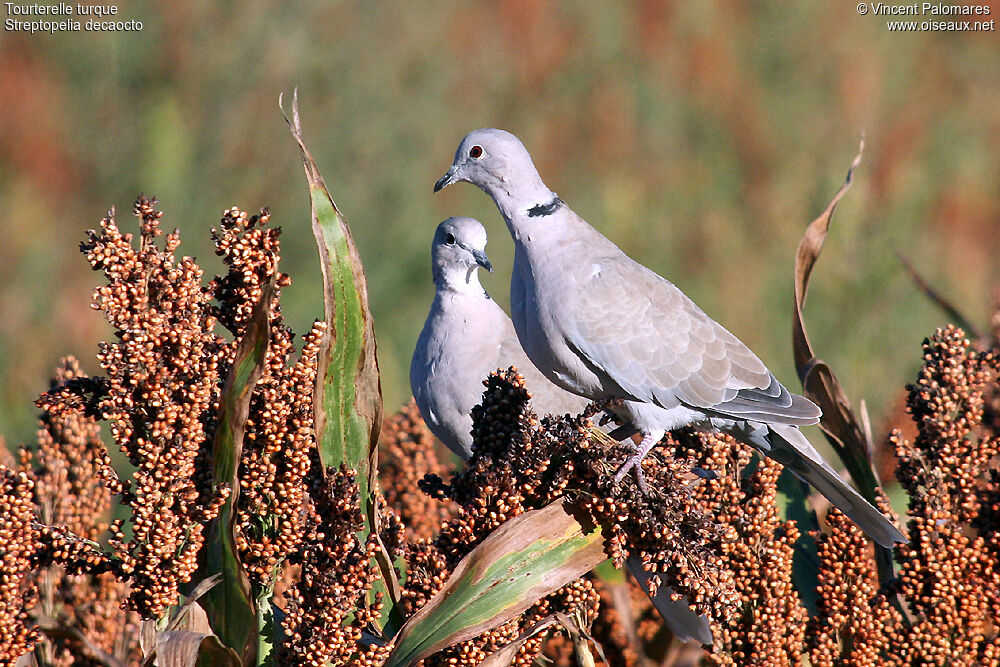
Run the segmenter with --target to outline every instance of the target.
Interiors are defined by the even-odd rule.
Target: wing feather
[[[590,274],[568,308],[572,322],[566,329],[567,343],[590,364],[604,373],[632,398],[669,407],[680,403],[725,415],[768,422],[797,424],[816,423],[821,411],[808,399],[789,393],[750,349],[701,310],[674,285],[626,256],[601,258],[591,267]]]

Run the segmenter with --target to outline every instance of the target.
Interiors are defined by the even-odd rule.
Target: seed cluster
[[[101,344],[98,357],[106,376],[95,378],[66,373],[38,403],[63,423],[83,415],[110,421],[112,438],[136,469],[131,479],[121,480],[94,436],[79,468],[92,480],[99,479],[130,508],[132,536],[128,537],[121,521],[110,526],[114,571],[131,582],[128,606],[147,618],[158,618],[177,598],[178,587],[189,581],[198,564],[204,527],[216,514],[231,490],[213,479],[211,455],[220,395],[240,337],[267,283],[274,281],[275,291],[270,314],[270,337],[264,372],[253,390],[239,469],[240,489],[236,529],[237,547],[256,591],[268,590],[281,575],[286,556],[297,549],[305,530],[313,414],[312,399],[323,323],[317,323],[305,337],[299,357],[292,363],[294,336],[281,319],[279,291],[291,281],[277,270],[280,230],[268,226],[268,211],[252,217],[236,208],[226,210],[212,239],[228,271],[202,286],[202,270],[191,258],[174,255],[181,241],[175,231],[159,245],[161,215],[154,199],[139,197],[134,208],[141,225],[137,248],[131,234],[121,232],[110,214],[81,246],[93,268],[103,271],[108,283],[95,290],[94,307],[103,312],[116,331],[117,342]],[[41,532],[65,560],[74,548],[78,559],[93,557],[73,523],[54,516],[52,525]],[[232,341],[215,333],[219,323],[231,332]],[[90,512],[87,499],[75,506],[80,513]],[[79,497],[99,499],[104,496],[83,494]]]
[[[259,590],[273,585],[287,554],[295,551],[301,541],[306,519],[307,478],[311,470],[310,451],[314,448],[312,395],[317,374],[317,359],[325,324],[317,321],[303,340],[303,347],[296,362],[290,366],[286,364],[294,349],[290,332],[277,319],[273,326],[266,361],[266,370],[253,391],[239,472],[241,492],[238,502],[236,543],[252,582]]]
[[[35,559],[40,564],[55,564],[72,575],[87,572],[97,574],[118,569],[117,564],[97,547],[96,541],[106,533],[111,506],[111,496],[104,481],[104,468],[108,466],[107,454],[101,441],[99,426],[78,401],[66,401],[67,396],[63,389],[72,384],[85,385],[90,379],[80,372],[79,363],[73,358],[64,358],[58,365],[51,383],[52,390],[41,396],[35,404],[42,409],[35,451],[21,448],[21,469],[27,472],[34,482],[34,501],[38,508],[40,549]]]
[[[37,603],[37,592],[31,581],[34,555],[38,549],[38,533],[35,527],[35,508],[33,502],[33,484],[26,472],[16,472],[0,465],[0,665],[14,665],[18,657],[32,650],[38,639],[37,631],[29,620],[28,613]]]
[[[996,391],[996,369],[993,354],[974,351],[960,330],[949,325],[923,344],[923,366],[914,385],[910,385],[907,406],[917,427],[917,436],[909,442],[897,430],[889,436],[899,461],[896,475],[909,497],[909,544],[897,546],[898,578],[879,590],[869,545],[858,528],[834,510],[828,517],[831,533],[819,539],[820,575],[819,616],[814,622],[809,658],[816,667],[895,665],[1000,665],[1000,592],[1000,552],[997,548],[997,433],[991,423],[983,423],[985,395]]]
[[[997,635],[997,582],[1000,578],[1000,561],[990,545],[996,542],[996,531],[986,532],[979,516],[990,463],[998,454],[998,433],[982,429],[983,395],[987,385],[997,383],[994,355],[974,351],[960,329],[949,326],[924,343],[924,363],[916,383],[910,386],[907,403],[920,432],[912,443],[892,435],[900,463],[896,476],[909,495],[909,544],[898,547],[900,591],[915,618],[912,627],[893,627],[889,638],[910,665],[920,656],[921,664],[944,665],[1000,665],[1000,642]]]
[[[420,415],[415,403],[412,399],[397,413],[386,418],[381,429],[379,445],[380,455],[379,479],[385,494],[385,501],[398,517],[404,527],[404,539],[412,543],[417,540],[429,540],[437,534],[444,522],[453,517],[457,507],[450,499],[437,500],[420,491],[418,481],[427,475],[443,476],[451,470],[451,466],[445,465],[438,456],[433,437]]]
[[[137,643],[138,616],[121,608],[128,595],[127,583],[119,582],[110,571],[115,566],[94,544],[107,530],[112,498],[102,482],[99,470],[105,451],[101,441],[99,424],[80,409],[45,402],[52,397],[46,394],[40,402],[43,408],[37,448],[33,456],[23,451],[22,464],[34,482],[34,502],[43,525],[39,528],[42,546],[37,557],[39,568],[35,573],[39,594],[38,614],[65,626],[78,629],[91,645],[123,660],[135,662],[140,658]],[[57,635],[47,638],[37,649],[45,664],[61,667],[81,664],[90,650],[74,637]],[[54,388],[84,377],[75,358],[61,360],[52,382]]]
[[[237,339],[242,334],[267,284],[273,278],[275,291],[269,315],[270,333],[264,372],[253,389],[238,474],[240,490],[237,506],[236,544],[252,584],[257,592],[272,588],[281,576],[286,555],[295,552],[301,542],[306,520],[307,477],[311,468],[309,452],[314,447],[312,398],[317,370],[317,360],[326,324],[317,321],[305,336],[297,361],[290,363],[295,350],[294,335],[285,324],[280,309],[280,290],[291,283],[289,276],[278,271],[280,228],[271,227],[268,208],[253,217],[235,207],[223,213],[219,228],[211,230],[216,249],[229,271],[211,281],[207,290],[216,300],[210,311]]]
[[[202,528],[216,513],[230,490],[213,479],[211,454],[221,391],[239,341],[267,283],[274,282],[275,293],[269,314],[270,336],[263,375],[253,388],[238,472],[240,491],[236,508],[236,544],[256,595],[278,584],[291,596],[286,627],[297,628],[283,648],[290,664],[345,660],[361,650],[356,645],[361,633],[378,615],[378,607],[355,615],[347,627],[342,621],[371,586],[370,558],[373,544],[357,544],[357,488],[342,474],[327,480],[316,460],[312,400],[324,323],[316,323],[303,340],[302,349],[293,364],[294,336],[281,319],[279,295],[290,279],[277,270],[280,230],[270,227],[267,209],[252,217],[236,208],[225,211],[212,239],[228,271],[202,287],[202,270],[189,258],[175,259],[180,237],[170,233],[162,249],[155,243],[161,215],[152,199],[141,198],[135,203],[140,222],[139,249],[134,249],[131,236],[120,232],[110,216],[82,247],[94,267],[105,272],[109,284],[96,290],[95,303],[117,330],[118,343],[102,345],[99,357],[107,376],[99,379],[67,378],[49,394],[51,400],[111,421],[113,438],[138,469],[130,482],[119,481],[106,454],[93,453],[103,479],[130,506],[135,537],[127,541],[120,523],[111,526],[115,563],[120,574],[132,581],[129,605],[147,617],[156,617],[177,600],[177,588],[192,576],[203,540]],[[219,323],[232,334],[230,341],[214,332]],[[316,630],[334,616],[338,617],[327,630]]]
[[[325,479],[313,475],[314,487],[310,490],[313,502],[301,550],[292,556],[293,562],[301,566],[300,578],[285,594],[287,606],[283,627],[287,638],[277,653],[275,664],[292,666],[357,665],[364,667],[376,667],[386,658],[392,646],[363,646],[363,632],[378,620],[383,603],[377,600],[370,606],[367,596],[378,574],[372,562],[377,547],[373,536],[364,544],[359,540],[357,531],[363,526],[358,486],[352,473],[343,467],[340,471],[329,470]],[[313,461],[316,469],[320,468],[318,461]]]
[[[275,277],[275,288],[278,292],[291,283],[289,275],[278,272],[278,262],[280,255],[280,228],[269,227],[270,213],[266,207],[257,215],[250,216],[235,206],[223,213],[219,229],[212,228],[212,237],[218,254],[229,269],[226,274],[215,278],[210,284],[209,290],[219,304],[211,309],[222,325],[236,336],[243,331],[263,293],[263,287],[271,277]],[[290,338],[290,334],[280,321],[280,308],[275,298],[272,308],[272,314],[277,320],[274,327]]]
[[[97,463],[105,452],[98,423],[79,408],[74,409],[64,405],[52,405],[45,402],[50,396],[44,395],[39,403],[43,409],[38,437],[37,453],[33,457],[32,476],[35,483],[35,496],[40,512],[40,518],[44,523],[61,527],[85,539],[96,540],[106,531],[112,500],[102,481]],[[58,387],[82,377],[78,361],[70,357],[61,360],[51,381],[51,387]]]
[[[421,485],[432,497],[449,498],[459,505],[458,516],[446,524],[435,540],[416,544],[408,558],[413,571],[407,581],[405,594],[414,608],[421,606],[440,586],[459,560],[504,522],[528,510],[539,508],[562,496],[570,498],[602,524],[609,526],[609,555],[621,564],[630,554],[640,557],[654,578],[682,593],[703,611],[717,611],[725,607],[712,601],[733,599],[733,580],[714,562],[722,553],[725,534],[699,506],[684,477],[690,470],[682,461],[651,456],[644,465],[645,477],[658,494],[652,499],[636,491],[633,481],[615,488],[611,478],[630,452],[626,446],[593,437],[587,423],[596,406],[579,418],[539,418],[530,410],[529,395],[522,378],[512,369],[488,378],[483,403],[473,411],[474,451],[467,468],[448,484],[430,474]],[[471,665],[503,645],[553,609],[581,614],[588,626],[596,619],[599,597],[589,580],[581,579],[541,601],[521,617],[474,640],[457,645],[427,659],[426,664]],[[546,634],[540,633],[537,642],[526,642],[514,664],[531,664]]]
[[[782,465],[761,456],[751,474],[745,472],[754,457],[751,448],[725,435],[684,431],[678,432],[676,457],[692,457],[699,466],[717,473],[717,478],[704,480],[695,490],[701,506],[731,531],[730,539],[724,542],[720,565],[735,583],[736,598],[718,596],[713,600],[712,627],[715,643],[706,659],[707,664],[732,666],[751,664],[772,667],[797,663],[803,641],[807,613],[792,585],[793,546],[800,534],[794,522],[781,520],[776,503],[777,485]]]
[[[887,640],[887,629],[902,624],[902,616],[884,593],[880,591],[871,543],[854,523],[834,507],[825,518],[831,532],[819,536],[817,540],[818,556],[821,565],[818,577],[818,615],[810,622],[809,661],[815,667],[876,667],[885,663],[884,658],[892,649]]]
[[[120,484],[124,500],[130,506],[132,535],[127,538],[120,522],[113,523],[111,544],[123,571],[132,579],[130,606],[145,617],[158,618],[176,600],[178,586],[190,580],[204,537],[204,525],[215,516],[227,493],[198,483],[205,479],[198,464],[211,438],[212,417],[217,409],[221,365],[225,363],[226,342],[213,332],[215,321],[207,306],[210,295],[201,285],[202,271],[190,257],[175,258],[174,252],[181,242],[176,231],[167,235],[162,250],[154,241],[162,232],[155,199],[139,197],[133,209],[141,224],[138,248],[133,246],[132,234],[122,234],[111,213],[81,246],[93,268],[103,272],[108,282],[94,292],[94,307],[102,311],[116,331],[118,342],[100,344],[98,358],[107,376],[97,408],[100,416],[110,423],[112,438],[136,469],[131,481]]]
[[[306,519],[307,478],[311,467],[309,453],[314,447],[312,398],[317,368],[317,357],[325,325],[317,322],[305,337],[301,353],[293,366],[285,366],[285,360],[292,348],[290,338],[272,336],[272,344],[268,352],[268,367],[252,395],[239,474],[241,490],[237,515],[237,546],[252,581],[261,589],[273,585],[286,554],[294,552],[300,543]]]

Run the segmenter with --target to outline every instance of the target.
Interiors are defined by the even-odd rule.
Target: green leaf
[[[383,667],[400,667],[414,662],[456,643],[470,639],[516,617],[540,599],[591,570],[607,558],[600,529],[589,524],[585,526],[575,515],[573,505],[559,499],[542,509],[527,512],[505,523],[462,559],[438,593],[400,629],[395,648]]]
[[[325,468],[338,467],[343,463],[357,472],[363,498],[371,495],[376,447],[381,420],[382,404],[372,319],[367,300],[367,285],[359,255],[346,221],[334,202],[302,137],[296,97],[293,101],[291,120],[286,118],[299,145],[310,193],[312,208],[312,227],[317,243],[324,282],[324,301],[328,328],[322,344],[319,376],[317,380],[315,429],[317,434],[321,462]]]
[[[358,536],[364,542],[373,533],[379,545],[376,558],[388,598],[384,600],[388,613],[382,615],[385,622],[399,618],[396,608],[401,595],[399,581],[391,559],[379,536],[379,517],[377,507],[377,444],[382,418],[382,399],[373,323],[367,297],[367,284],[361,261],[346,220],[334,202],[314,160],[304,142],[299,115],[296,92],[293,97],[291,118],[285,117],[299,146],[310,193],[312,208],[312,227],[317,244],[324,283],[325,316],[328,328],[322,340],[314,401],[316,434],[320,460],[325,471],[343,464],[356,472],[365,526]]]
[[[615,567],[612,560],[608,559],[597,566],[594,570],[596,576],[604,583],[610,585],[626,585],[627,582],[624,570]]]
[[[257,616],[257,635],[258,641],[257,645],[256,660],[256,665],[270,665],[274,648],[278,640],[279,625],[276,621],[275,614],[275,609],[271,602],[273,595],[273,587],[269,587],[257,596],[255,604]]]
[[[808,492],[806,484],[793,475],[789,470],[785,469],[781,474],[778,481],[777,498],[784,520],[794,521],[800,530],[800,535],[794,545],[792,579],[801,601],[812,617],[817,614],[817,595],[819,562],[816,541],[809,532],[819,529],[818,518],[808,502]]]
[[[224,645],[236,651],[247,664],[253,664],[256,651],[257,620],[248,577],[239,557],[235,540],[235,510],[240,488],[237,477],[252,390],[263,373],[270,334],[270,312],[274,289],[274,276],[267,283],[238,345],[234,361],[221,396],[218,422],[213,449],[213,469],[215,482],[229,484],[230,493],[218,516],[209,526],[206,547],[206,563],[208,574],[221,574],[220,582],[205,594],[206,606],[212,629]]]

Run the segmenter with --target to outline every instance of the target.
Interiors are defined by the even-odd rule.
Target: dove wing
[[[806,398],[789,393],[749,348],[706,314],[671,283],[626,256],[601,258],[593,262],[568,310],[571,324],[566,328],[567,342],[586,362],[603,372],[631,397],[668,408],[681,404],[733,417],[789,424],[816,423],[821,411]]]

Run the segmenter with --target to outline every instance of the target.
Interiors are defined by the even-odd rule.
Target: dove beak
[[[492,265],[484,251],[473,249],[471,252],[477,264],[489,272],[493,271]]]
[[[434,187],[434,192],[438,192],[449,185],[457,181],[458,166],[453,165],[444,176],[437,181]]]

